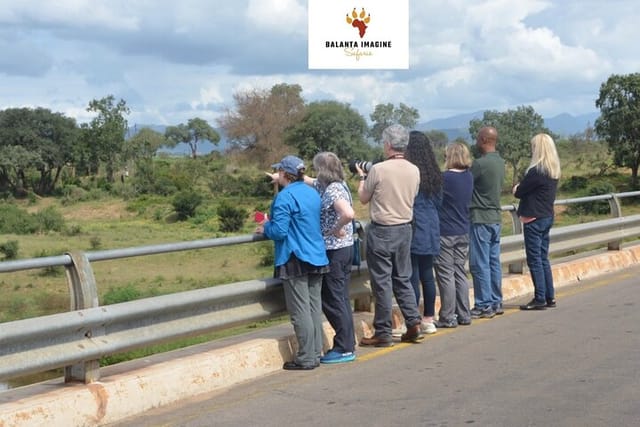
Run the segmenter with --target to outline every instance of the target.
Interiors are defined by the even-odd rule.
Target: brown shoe
[[[421,331],[421,324],[420,323],[408,328],[406,333],[401,336],[401,342],[407,342],[416,343],[421,341],[425,338]]]
[[[366,346],[385,347],[392,347],[393,345],[393,341],[389,338],[383,338],[375,336],[368,338],[363,337],[360,342],[361,347],[362,346]]]

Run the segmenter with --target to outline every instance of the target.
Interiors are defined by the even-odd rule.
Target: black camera
[[[358,173],[356,167],[356,166],[360,168],[365,174],[369,172],[373,164],[373,162],[369,161],[352,160],[351,162],[350,160],[348,167],[349,169],[354,175]]]

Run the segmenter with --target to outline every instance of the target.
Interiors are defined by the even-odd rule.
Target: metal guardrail
[[[71,295],[71,307],[69,312],[34,318],[0,323],[0,381],[61,367],[65,367],[65,381],[93,382],[100,378],[99,358],[146,346],[273,317],[286,312],[281,282],[276,279],[253,280],[99,307],[97,287],[91,262],[256,242],[264,240],[262,236],[250,235],[236,237],[211,239],[110,250],[68,253],[64,255],[0,262],[0,273],[64,265]],[[568,252],[606,243],[609,250],[619,249],[622,239],[640,237],[640,215],[622,217],[619,198],[638,196],[640,191],[556,201],[556,205],[606,200],[610,203],[613,219],[555,228],[551,232],[551,253]],[[502,262],[510,265],[510,271],[521,273],[525,258],[523,239],[515,211],[515,206],[503,206],[503,210],[512,213],[514,235],[501,238]],[[350,291],[356,310],[370,311],[372,298],[365,261],[359,273],[353,273]]]

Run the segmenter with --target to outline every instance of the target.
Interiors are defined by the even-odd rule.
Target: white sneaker
[[[396,337],[394,338],[400,337],[405,333],[407,332],[407,329],[405,325],[404,324],[399,327],[400,328],[394,329],[392,331],[392,337]]]
[[[426,334],[433,334],[437,332],[437,329],[434,323],[434,322],[421,321],[421,331]]]

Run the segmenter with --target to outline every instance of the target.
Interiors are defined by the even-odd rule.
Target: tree
[[[498,132],[497,150],[505,160],[512,168],[512,186],[516,183],[531,158],[531,149],[529,143],[532,137],[541,132],[554,136],[544,125],[544,119],[530,106],[520,106],[513,110],[509,110],[505,112],[491,111],[485,111],[482,119],[474,119],[469,122],[469,133],[475,138],[480,128],[484,126],[494,126]]]
[[[434,148],[441,147],[446,147],[449,141],[447,134],[445,132],[438,130],[431,130],[423,132],[428,138],[431,142]]]
[[[73,163],[77,151],[78,137],[78,129],[74,119],[66,117],[60,113],[54,113],[47,109],[41,108],[32,109],[26,108],[6,109],[0,112],[0,150],[2,154],[0,163],[0,188],[19,196],[23,196],[29,184],[36,194],[45,195],[52,193],[64,167],[68,164]],[[38,173],[37,177],[28,178],[30,170]]]
[[[595,123],[595,132],[608,143],[609,151],[614,154],[614,162],[616,166],[630,167],[632,173],[631,180],[633,188],[637,188],[637,183],[638,168],[640,164],[640,72],[626,75],[612,75],[601,85],[598,99],[596,101],[596,105],[600,110],[601,114]]]
[[[143,128],[126,142],[124,153],[126,159],[130,159],[135,161],[142,160],[151,161],[156,154],[158,149],[167,144],[168,141],[164,135],[149,128]]]
[[[227,109],[222,117],[218,119],[219,126],[224,130],[225,134],[248,158],[255,159],[262,166],[271,164],[281,159],[289,150],[284,142],[284,136],[285,130],[298,122],[304,114],[304,102],[301,96],[302,87],[296,85],[283,84],[274,85],[270,90],[253,90],[235,93],[233,96],[235,104],[234,110]]]
[[[370,114],[370,119],[374,124],[369,131],[369,136],[373,138],[377,143],[382,143],[382,133],[384,129],[393,124],[400,124],[410,129],[414,128],[419,118],[419,114],[417,110],[402,103],[397,107],[390,103],[385,104],[379,104],[375,106],[374,112]]]
[[[165,131],[165,138],[169,141],[171,146],[175,146],[179,143],[185,143],[190,147],[191,153],[191,158],[195,159],[197,156],[197,152],[198,144],[206,140],[208,140],[216,146],[220,140],[220,134],[204,120],[198,117],[188,120],[187,124],[180,124],[177,126],[170,126]]]
[[[371,148],[365,141],[367,126],[365,119],[355,110],[351,108],[349,104],[332,101],[318,101],[308,105],[304,116],[301,121],[286,132],[285,142],[298,150],[298,155],[309,159],[319,152],[324,151],[332,151],[342,159],[362,158],[369,155]]]
[[[126,102],[121,99],[116,105],[113,94],[99,100],[93,99],[89,104],[87,111],[97,113],[96,117],[92,119],[89,125],[85,141],[88,145],[89,157],[93,163],[91,168],[93,173],[98,173],[96,161],[104,162],[106,167],[106,177],[109,182],[113,182],[116,164],[122,152],[128,125],[125,115],[130,114],[130,109],[126,106]]]

